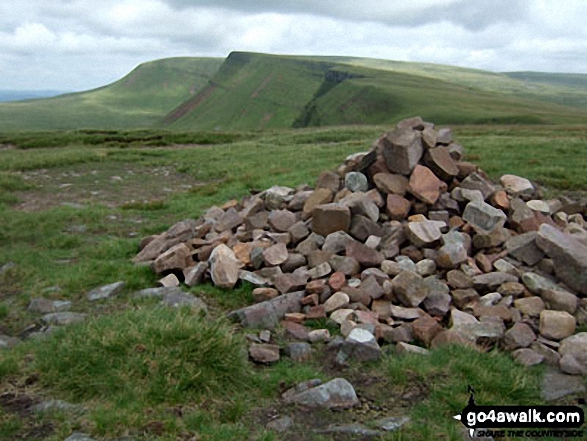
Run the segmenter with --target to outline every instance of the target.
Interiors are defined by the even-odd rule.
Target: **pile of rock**
[[[305,320],[327,318],[339,324],[344,339],[329,343],[338,351],[337,360],[342,363],[351,356],[367,360],[379,357],[381,343],[396,343],[398,350],[425,353],[426,348],[451,343],[482,348],[497,345],[511,352],[523,364],[549,363],[570,374],[587,374],[587,333],[574,333],[587,322],[587,237],[584,218],[585,205],[565,198],[541,201],[536,188],[529,180],[509,174],[501,177],[499,185],[491,181],[475,164],[463,161],[463,148],[453,141],[450,129],[437,129],[417,116],[399,123],[397,127],[381,136],[369,151],[352,155],[335,171],[322,172],[314,189],[304,186],[296,189],[277,186],[246,198],[210,208],[200,219],[180,222],[162,234],[143,239],[135,262],[149,262],[164,286],[184,284],[191,286],[210,280],[217,286],[230,289],[242,280],[256,286],[252,294],[257,304],[231,313],[246,326],[273,328],[282,320],[288,333],[307,342],[330,340],[327,330],[311,331],[303,325]],[[254,351],[270,350],[279,357],[279,348],[259,340]]]

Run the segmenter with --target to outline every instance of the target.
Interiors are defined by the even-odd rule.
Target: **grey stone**
[[[499,210],[484,202],[476,201],[471,201],[466,206],[462,218],[472,226],[478,233],[485,234],[490,234],[495,230],[502,227],[507,219],[507,217],[503,211]]]
[[[556,275],[571,288],[587,296],[587,246],[582,244],[570,235],[562,233],[554,227],[547,224],[541,224],[536,243],[554,262]]]
[[[42,313],[44,314],[53,312],[66,311],[71,307],[71,301],[54,301],[44,298],[35,298],[30,301],[28,306],[28,310],[32,312]]]
[[[65,441],[96,441],[95,439],[90,437],[90,436],[83,433],[78,432],[74,432],[74,433],[64,440]]]
[[[85,320],[87,316],[87,314],[71,312],[56,312],[54,313],[50,313],[43,316],[42,319],[45,323],[53,325],[64,326],[72,324],[81,322]]]
[[[348,381],[342,378],[337,378],[327,383],[298,392],[286,395],[285,399],[286,403],[294,404],[314,408],[328,408],[326,409],[350,408],[359,404],[354,388]]]
[[[555,290],[559,289],[555,282],[551,280],[532,272],[527,272],[522,275],[522,280],[524,284],[528,289],[528,290],[534,294],[540,295],[544,290]]]
[[[354,240],[350,235],[345,232],[341,231],[337,231],[328,235],[323,241],[322,250],[328,252],[336,254],[344,251],[347,245],[348,244],[354,241]]]
[[[379,208],[373,199],[369,195],[368,193],[358,192],[356,193],[352,193],[340,201],[341,204],[346,206],[350,209],[353,216],[360,215],[367,217],[373,222],[377,222],[379,218]]]
[[[576,312],[579,304],[579,298],[575,295],[561,289],[556,290],[542,290],[540,295],[545,304],[548,309],[563,311],[573,314]]]
[[[514,236],[506,241],[506,248],[511,256],[531,266],[537,264],[545,256],[541,250],[536,244],[536,238],[538,234],[537,232],[529,232],[515,236]]]
[[[526,348],[522,348],[516,350],[512,352],[512,355],[517,362],[525,366],[532,366],[537,365],[543,362],[544,356],[538,353],[531,349]]]
[[[149,288],[136,292],[132,295],[134,299],[147,298],[162,298],[166,295],[183,293],[180,287],[157,287],[155,288]]]
[[[286,432],[290,429],[294,422],[292,417],[287,416],[275,419],[266,424],[266,428],[273,431],[281,433]]]
[[[523,314],[532,317],[538,317],[544,308],[545,307],[544,303],[540,297],[526,297],[514,301],[514,307],[519,310]]]
[[[355,424],[335,425],[331,425],[324,429],[319,429],[315,430],[316,433],[323,434],[337,434],[351,436],[358,436],[362,439],[368,438],[379,437],[383,434],[382,432],[377,430],[371,429],[365,426],[360,424],[354,423]]]
[[[325,239],[324,237],[313,232],[304,240],[297,245],[296,250],[299,253],[305,256],[318,249],[325,244]]]
[[[175,274],[171,273],[166,276],[158,280],[157,284],[160,286],[165,287],[178,287],[180,283],[179,280]]]
[[[533,185],[528,179],[514,175],[505,174],[500,179],[501,186],[503,186],[507,193],[514,197],[518,197],[522,196],[527,197],[531,197],[534,193],[535,190]]]
[[[275,231],[280,232],[286,232],[296,223],[297,219],[295,214],[288,210],[274,210],[269,214],[268,219],[269,224]]]
[[[208,262],[198,262],[195,266],[184,269],[184,283],[188,286],[192,287],[202,283],[205,274],[209,267]]]
[[[417,133],[410,129],[397,129],[387,133],[382,140],[382,152],[388,168],[391,172],[397,173],[408,176],[413,169],[421,159],[423,152],[423,148],[420,134]]]
[[[514,350],[520,348],[524,348],[529,347],[536,338],[535,334],[532,330],[527,324],[521,323],[516,323],[513,327],[506,332],[504,338],[504,345],[506,350]]]
[[[559,340],[569,337],[575,332],[576,320],[572,315],[564,311],[559,311],[543,310],[540,314],[540,334],[548,339]]]
[[[482,194],[484,199],[485,200],[495,192],[495,186],[487,179],[483,175],[478,172],[474,172],[469,175],[466,179],[464,179],[460,186],[465,189],[475,190],[479,190]]]
[[[249,355],[255,363],[264,364],[271,364],[276,362],[280,360],[279,346],[271,344],[261,343],[253,343],[249,349]]]
[[[424,282],[421,276],[411,271],[401,271],[392,281],[393,291],[397,298],[405,306],[412,307],[416,307],[429,295],[429,287]]]
[[[380,237],[382,234],[382,230],[379,224],[364,216],[360,215],[355,215],[352,219],[350,228],[349,232],[352,237],[364,243],[369,237]]]
[[[262,277],[258,274],[247,271],[241,270],[238,274],[238,278],[243,281],[248,282],[252,285],[259,286],[264,286],[268,285],[272,282],[265,277]]]
[[[173,307],[189,307],[196,310],[208,311],[207,305],[199,298],[193,295],[183,292],[179,291],[174,291],[172,292],[168,292],[163,295],[163,298],[160,303],[164,306]]]
[[[518,277],[506,273],[500,272],[492,272],[473,277],[473,282],[475,290],[486,291],[492,291],[497,289],[498,287],[507,282],[518,282]]]
[[[286,245],[282,243],[278,243],[266,249],[263,253],[264,260],[267,266],[276,266],[280,265],[286,261],[288,257],[288,251]]]
[[[294,192],[294,189],[287,187],[278,186],[274,186],[265,191],[265,201],[266,205],[269,210],[277,209],[281,208],[282,204],[291,200]]]
[[[425,220],[420,222],[409,222],[406,230],[408,238],[413,245],[417,247],[421,247],[432,246],[439,241],[442,235],[441,230],[442,222]]]
[[[153,238],[132,261],[135,263],[147,262],[153,260],[174,246],[186,241],[196,235],[196,222],[193,220],[188,220],[177,223],[166,232]],[[220,212],[224,213],[221,209]]]
[[[228,289],[232,289],[238,280],[239,271],[241,264],[231,249],[223,244],[219,244],[212,252],[209,260],[211,277],[214,284],[218,287]]]
[[[452,298],[449,293],[449,287],[435,276],[429,276],[424,279],[424,283],[428,288],[429,293],[423,301],[423,306],[430,315],[443,317],[449,310]]]
[[[406,424],[410,422],[410,417],[390,417],[384,418],[379,420],[374,423],[376,427],[380,428],[388,432],[396,431],[397,430]]]
[[[429,276],[434,274],[436,270],[436,265],[434,261],[435,260],[427,259],[423,259],[416,264],[416,272],[423,277]]]
[[[407,353],[408,354],[429,355],[429,350],[418,346],[403,342],[399,342],[396,346],[396,352],[399,354],[403,354]]]
[[[334,271],[343,273],[346,276],[351,276],[359,273],[361,269],[360,264],[354,258],[336,255],[331,257],[329,261],[330,265]]]
[[[32,411],[40,413],[53,412],[59,412],[80,413],[85,411],[84,407],[79,405],[75,405],[61,400],[50,399],[41,402],[31,407]]]
[[[194,262],[191,257],[191,250],[183,243],[179,243],[158,256],[155,260],[152,265],[153,270],[158,274],[171,270],[178,269],[182,270],[191,265],[190,261]]]
[[[94,289],[88,292],[86,296],[88,300],[93,301],[109,298],[116,295],[120,293],[123,288],[124,288],[125,284],[122,280],[114,283]]]
[[[571,374],[580,375],[587,374],[587,332],[581,332],[562,340],[558,351],[561,356],[560,365],[563,372]]]
[[[554,401],[569,395],[585,393],[586,389],[583,380],[579,377],[567,375],[554,371],[545,372],[542,382],[542,386],[541,395],[544,400],[549,401]]]
[[[300,301],[306,295],[305,290],[277,296],[273,299],[233,311],[227,315],[232,319],[238,320],[244,327],[263,328],[272,329],[276,326],[286,313],[291,313],[300,312],[301,308]]]
[[[230,208],[214,223],[214,230],[220,233],[226,231],[230,231],[234,229],[240,225],[243,221],[241,214],[237,212],[234,208]]]
[[[11,348],[20,342],[21,341],[17,338],[8,336],[0,334],[0,350],[4,349],[8,349]]]
[[[277,276],[273,279],[273,283],[278,291],[283,294],[290,293],[298,290],[303,289],[308,281],[308,275],[307,271],[299,272],[305,269],[302,267],[295,270],[294,273],[288,274],[282,274]]]
[[[329,313],[339,309],[343,308],[349,304],[350,300],[349,296],[343,292],[337,292],[330,297],[324,304],[326,312]]]
[[[284,351],[287,356],[293,360],[297,362],[302,362],[307,360],[311,357],[312,353],[312,349],[310,344],[306,342],[294,342],[287,345]]]
[[[441,240],[443,245],[436,253],[434,257],[436,265],[445,269],[453,269],[458,267],[462,263],[466,261],[468,257],[468,250],[470,247],[470,237],[466,234],[455,231],[451,231],[448,233],[442,235]]]
[[[345,361],[352,358],[361,361],[373,361],[378,360],[381,354],[381,350],[373,334],[364,329],[356,327],[351,330],[342,346],[342,347],[337,359]]]
[[[544,363],[557,368],[559,367],[560,358],[560,354],[556,351],[550,348],[544,344],[538,341],[532,343],[530,347],[533,351],[541,355],[544,359]]]
[[[369,187],[368,186],[368,182],[366,177],[363,173],[357,172],[351,172],[346,174],[345,179],[345,187],[354,192],[364,192],[368,191]]]

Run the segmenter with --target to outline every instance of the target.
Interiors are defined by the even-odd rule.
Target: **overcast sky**
[[[100,86],[118,79],[142,62],[173,56],[209,56],[224,57],[234,50],[292,54],[341,55],[448,64],[498,71],[516,71],[525,70],[587,73],[587,28],[584,21],[587,16],[587,1],[567,0],[257,0],[0,0],[0,89],[34,89],[83,90]]]

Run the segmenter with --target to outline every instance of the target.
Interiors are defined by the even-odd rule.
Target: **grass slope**
[[[201,93],[167,115],[164,123],[175,129],[253,129],[283,127],[291,127],[294,121],[302,112],[322,83],[325,73],[332,65],[331,63],[315,62],[304,57],[292,57],[232,52],[207,87]]]
[[[447,124],[522,123],[530,124],[551,123],[576,123],[586,121],[587,111],[550,102],[549,96],[540,97],[532,96],[522,90],[524,83],[501,74],[444,66],[335,57],[296,57],[243,53],[232,53],[204,91],[169,114],[164,122],[173,129],[256,129],[270,127],[294,127],[357,124],[381,124],[418,114],[429,120]],[[516,89],[525,93],[516,95]]]
[[[581,74],[548,73],[536,72],[510,72],[500,73],[440,64],[409,62],[364,58],[351,58],[331,57],[332,62],[337,60],[346,64],[436,79],[482,91],[512,95],[519,97],[583,108],[587,108],[587,75]]]
[[[148,127],[160,120],[168,111],[200,90],[222,63],[222,59],[210,58],[172,58],[142,64],[122,79],[107,86],[86,92],[68,94],[48,99],[0,104],[0,130],[56,130],[87,128],[107,128],[114,129],[130,127]]]

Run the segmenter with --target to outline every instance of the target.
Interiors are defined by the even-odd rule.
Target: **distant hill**
[[[67,92],[63,91],[45,90],[0,90],[0,102],[7,102],[25,100],[43,98],[53,97]]]
[[[497,73],[451,66],[348,57],[294,56],[233,52],[226,59],[208,58],[171,58],[142,64],[119,81],[95,90],[26,102],[0,104],[0,130],[32,130],[94,128],[126,129],[151,127],[175,130],[243,130],[271,128],[355,124],[383,124],[418,114],[439,124],[583,124],[587,122],[587,75],[524,72],[516,73]]]
[[[85,92],[74,93],[41,100],[0,104],[0,130],[43,130],[89,128],[109,128],[116,129],[150,127],[160,122],[163,116],[179,104],[189,98],[207,84],[224,60],[217,58],[171,58],[142,64],[120,80],[107,86]]]

